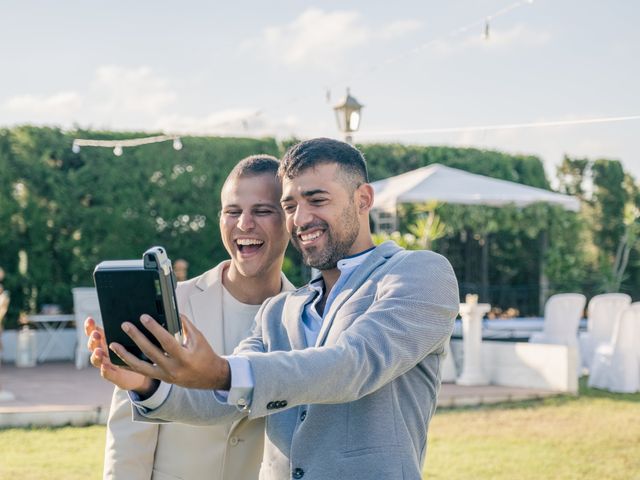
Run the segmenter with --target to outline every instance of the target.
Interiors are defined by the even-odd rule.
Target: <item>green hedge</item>
[[[121,138],[150,135],[82,131],[66,133],[57,129],[26,127],[0,131],[0,263],[6,271],[5,287],[11,292],[12,301],[7,325],[14,324],[19,311],[35,311],[47,303],[60,304],[66,312],[72,309],[71,287],[92,285],[91,271],[99,261],[107,259],[136,258],[150,245],[165,245],[173,259],[181,257],[190,262],[190,275],[199,274],[227,256],[220,239],[218,224],[221,185],[232,167],[242,158],[255,153],[281,154],[275,139],[217,138],[184,137],[182,151],[174,151],[170,142],[125,149],[122,156],[116,158],[110,149],[85,147],[77,155],[71,151],[73,138]],[[28,260],[27,270],[20,274],[19,251],[25,252]]]
[[[77,155],[70,150],[74,138],[116,139],[154,135],[149,132],[129,132],[63,131],[59,129],[24,126],[0,130],[0,264],[6,271],[5,287],[11,292],[12,301],[6,325],[15,326],[20,311],[37,312],[44,303],[60,304],[66,312],[72,309],[71,287],[92,285],[92,269],[101,259],[136,258],[150,245],[165,245],[173,259],[184,258],[190,262],[190,276],[201,273],[226,257],[218,231],[219,192],[225,177],[238,160],[250,154],[265,153],[280,156],[293,139],[280,144],[273,138],[256,139],[240,138],[184,137],[182,151],[173,150],[170,142],[125,149],[122,156],[116,158],[110,149],[83,147]],[[500,152],[443,147],[406,146],[395,144],[359,144],[367,159],[372,181],[435,163],[543,188],[550,188],[541,162],[537,157],[508,155]],[[534,209],[533,213],[503,212],[499,218],[513,218],[510,224],[495,232],[490,254],[490,282],[536,283],[540,259],[531,253],[537,244],[537,231],[530,228],[534,218],[537,228],[549,222],[549,215]],[[458,224],[439,245],[451,258],[457,273],[462,280],[470,281],[465,262],[470,250],[462,247],[461,240],[470,228]],[[583,269],[567,278],[562,261],[570,258],[574,267],[579,244],[566,239],[566,233],[558,232],[560,251],[553,252],[553,270],[561,282],[578,282]],[[296,284],[306,281],[306,272],[300,265],[298,254],[290,249],[285,262],[285,271]]]

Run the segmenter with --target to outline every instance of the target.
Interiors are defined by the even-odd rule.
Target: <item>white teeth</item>
[[[244,238],[240,239],[237,239],[236,241],[238,245],[246,246],[251,245],[262,245],[264,242],[261,240],[255,239]]]
[[[319,237],[322,233],[322,231],[316,231],[316,232],[309,234],[301,234],[300,237],[303,241],[310,241],[315,239]]]

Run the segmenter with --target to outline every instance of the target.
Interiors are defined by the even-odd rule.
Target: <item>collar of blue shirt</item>
[[[315,345],[324,322],[327,313],[337,295],[341,292],[348,280],[356,269],[363,263],[375,247],[373,247],[362,252],[342,259],[338,262],[337,267],[340,271],[340,276],[330,292],[326,300],[322,315],[319,314],[316,307],[318,302],[322,297],[324,293],[324,284],[321,274],[310,281],[309,288],[317,292],[304,307],[302,315],[302,319],[307,345]]]

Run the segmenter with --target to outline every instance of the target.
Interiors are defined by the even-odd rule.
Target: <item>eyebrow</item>
[[[313,189],[315,190],[310,190],[304,191],[300,194],[304,197],[310,197],[317,194],[328,194],[329,192],[325,190],[321,189]],[[290,196],[283,197],[280,201],[281,203],[293,200],[293,196],[289,195]]]
[[[264,203],[266,202],[253,204],[249,207],[251,208],[261,208],[266,207],[278,209],[280,208],[278,204],[276,203]],[[231,208],[237,208],[242,209],[241,205],[235,204],[227,204],[229,205],[224,205],[223,204],[222,209]]]

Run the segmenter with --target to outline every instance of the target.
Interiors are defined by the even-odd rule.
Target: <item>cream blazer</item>
[[[166,480],[170,479],[245,480],[257,479],[263,453],[264,435],[264,419],[250,421],[246,418],[224,425],[197,427],[180,424],[152,424],[132,421],[131,406],[127,392],[116,388],[113,395],[107,426],[104,471],[104,479],[129,480]],[[187,316],[203,333],[217,353],[231,354],[236,345],[224,345],[224,328],[239,328],[249,336],[253,319],[246,319],[225,325],[222,313],[222,272],[228,260],[198,277],[178,284],[176,291],[179,311]],[[282,291],[293,290],[293,285],[282,275]]]

